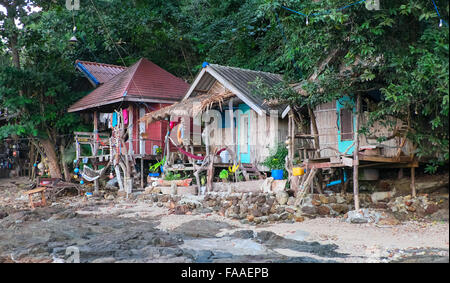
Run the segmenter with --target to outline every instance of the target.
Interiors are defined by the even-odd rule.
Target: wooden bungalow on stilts
[[[133,180],[140,175],[140,185],[144,188],[144,160],[161,160],[161,149],[165,147],[164,139],[167,129],[165,120],[148,124],[138,121],[146,114],[172,104],[181,100],[189,87],[187,83],[146,59],[144,57],[128,68],[113,65],[81,61],[76,61],[76,68],[80,70],[96,88],[69,108],[67,112],[77,112],[89,116],[93,124],[93,132],[75,132],[76,158],[77,162],[91,163],[93,169],[85,166],[82,175],[87,181],[94,181],[96,189],[98,189],[98,177],[103,175],[109,166],[113,166],[121,191],[130,193],[133,186]],[[138,174],[135,166],[138,159],[140,163],[140,174]],[[97,170],[99,166],[104,166],[101,170]]]
[[[204,182],[207,191],[212,191],[215,169],[239,168],[233,171],[235,180],[241,179],[262,178],[267,169],[260,165],[270,154],[270,150],[284,141],[288,133],[288,119],[282,119],[281,115],[286,109],[288,105],[269,106],[251,83],[259,79],[268,86],[273,86],[282,82],[282,76],[275,74],[213,64],[209,64],[205,62],[202,69],[186,93],[182,101],[156,111],[146,114],[144,121],[149,122],[171,120],[170,128],[166,137],[166,147],[165,151],[166,161],[163,168],[163,172],[176,171],[193,171],[199,189]],[[203,170],[207,172],[205,182],[201,181],[200,174]],[[172,153],[168,145],[172,143],[177,150]]]
[[[359,180],[378,180],[380,168],[398,168],[402,173],[403,168],[411,168],[411,185],[412,195],[415,196],[415,169],[420,164],[414,154],[415,150],[414,144],[407,138],[407,134],[412,131],[409,121],[402,121],[393,117],[382,121],[370,122],[369,117],[370,109],[381,100],[381,93],[377,90],[351,95],[344,95],[340,98],[318,105],[314,108],[307,107],[300,109],[290,106],[282,116],[289,115],[290,122],[289,134],[287,142],[289,154],[288,171],[292,173],[292,168],[299,167],[304,169],[306,173],[301,177],[290,174],[291,186],[297,193],[305,194],[307,190],[316,191],[321,194],[326,189],[340,184],[342,192],[346,192],[349,182],[352,180],[355,205],[355,209],[359,209]],[[301,95],[307,95],[300,84],[292,86]],[[314,80],[323,69],[323,65],[311,76],[310,80]]]

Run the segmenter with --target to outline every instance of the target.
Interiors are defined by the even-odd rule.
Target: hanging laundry
[[[123,109],[122,112],[125,126],[126,125],[128,124],[128,111],[127,109]]]
[[[118,123],[118,117],[117,112],[114,112],[112,116],[112,127],[116,127]]]
[[[100,113],[99,121],[104,124],[107,122],[108,117],[108,113]]]
[[[112,128],[112,113],[108,113],[108,128]]]

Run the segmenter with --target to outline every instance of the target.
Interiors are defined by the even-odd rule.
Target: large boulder
[[[276,194],[276,198],[277,202],[281,205],[285,205],[288,201],[289,197],[288,193],[284,191],[281,191]]]

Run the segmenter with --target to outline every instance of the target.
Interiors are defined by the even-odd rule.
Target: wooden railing
[[[109,156],[110,152],[110,134],[106,133],[98,133],[98,134],[91,132],[74,132],[75,136],[76,147],[76,151],[77,159],[82,158],[88,157],[88,158],[104,156]],[[81,150],[81,145],[84,144],[90,146],[91,151],[91,155],[87,156],[83,156]]]

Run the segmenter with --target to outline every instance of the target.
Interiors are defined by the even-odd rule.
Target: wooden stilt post
[[[341,176],[340,175],[341,181],[341,194],[345,194],[346,193],[345,182],[346,181],[345,178],[345,168],[341,168],[340,172]]]
[[[141,189],[145,188],[144,187],[144,160],[142,156],[141,158],[140,166],[141,168]]]
[[[357,94],[356,107],[355,131],[354,136],[355,142],[353,154],[353,184],[354,198],[355,210],[359,210],[360,206],[359,199],[359,184],[358,180],[359,176],[358,172],[359,166],[359,137],[358,133],[359,127],[360,105],[361,104],[360,99],[360,94]]]
[[[316,152],[317,157],[316,155],[315,157],[320,158],[320,150],[319,152],[320,147],[319,140],[317,123],[316,122],[316,118],[313,109],[310,107],[308,107],[309,117],[310,115],[312,129],[314,140]]]
[[[404,171],[403,173],[403,168],[399,168],[398,175],[398,179],[402,179],[404,174],[403,175]]]
[[[94,153],[93,151],[94,158],[94,162],[98,161],[97,160],[98,142],[98,115],[97,111],[94,111],[93,115],[94,131]],[[95,194],[98,194],[99,188],[98,178],[94,182]],[[97,165],[93,165],[94,170],[98,170]]]
[[[412,197],[416,197],[416,193],[415,180],[415,167],[411,167],[411,183]]]
[[[235,136],[234,123],[234,119],[233,102],[233,98],[231,98],[228,103],[229,109],[230,128],[231,136],[231,143],[230,148],[232,148],[232,150],[236,152],[235,147],[234,149],[235,143]],[[233,165],[235,165],[234,163]]]

